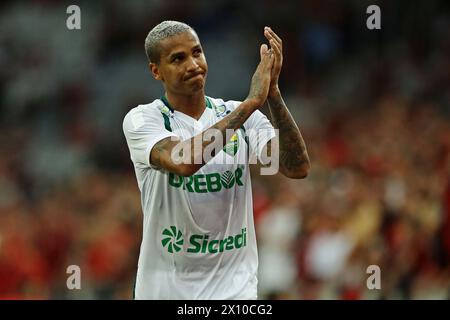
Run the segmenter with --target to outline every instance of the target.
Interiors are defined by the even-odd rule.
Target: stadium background
[[[148,73],[143,45],[145,36],[152,27],[164,19],[184,20],[196,29],[204,47],[209,65],[207,92],[210,96],[236,100],[245,98],[257,60],[264,25],[270,25],[284,40],[284,64],[280,84],[286,101],[301,128],[310,154],[312,169],[306,180],[290,180],[277,176],[253,176],[254,204],[260,259],[260,298],[281,299],[448,299],[450,292],[450,28],[449,3],[444,1],[342,1],[324,0],[292,1],[136,1],[80,1],[82,30],[69,31],[66,27],[66,3],[59,1],[0,1],[0,207],[0,298],[77,299],[131,299],[142,229],[142,216],[138,189],[122,130],[122,118],[131,107],[151,101],[162,94],[162,88]],[[371,31],[366,28],[366,7],[371,4],[379,4],[382,11],[382,30]],[[73,264],[81,267],[83,289],[70,291],[66,287],[66,267]],[[366,268],[373,264],[381,267],[382,290],[368,290]]]

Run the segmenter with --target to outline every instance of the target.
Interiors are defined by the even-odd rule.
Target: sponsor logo
[[[184,242],[183,236],[180,230],[179,230],[174,226],[169,227],[171,228],[165,229],[163,230],[162,235],[163,236],[161,242],[164,248],[166,246],[169,253],[178,252],[182,249]]]
[[[243,167],[239,167],[233,172],[228,170],[222,173],[215,172],[206,174],[198,174],[187,177],[183,177],[169,172],[169,185],[176,188],[181,188],[188,191],[188,192],[199,193],[218,192],[224,189],[229,189],[235,186],[243,186],[242,178],[244,169]]]
[[[247,246],[247,229],[243,228],[239,234],[228,236],[222,239],[209,239],[209,234],[190,234],[188,246],[185,251],[189,253],[207,253],[214,254],[221,253],[225,251],[229,251]],[[171,226],[163,230],[161,243],[163,247],[165,247],[169,253],[180,252],[183,248],[184,241],[183,234],[175,226]]]

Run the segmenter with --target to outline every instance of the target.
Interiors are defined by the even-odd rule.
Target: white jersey
[[[143,210],[143,233],[134,294],[136,299],[257,299],[257,279],[258,257],[253,216],[252,193],[248,159],[250,153],[260,156],[264,145],[275,136],[274,128],[266,117],[259,111],[255,111],[222,150],[210,161],[192,176],[183,177],[152,166],[149,162],[151,149],[158,141],[171,136],[176,136],[183,140],[189,139],[215,124],[235,109],[241,103],[237,101],[226,101],[206,97],[207,107],[199,120],[172,109],[164,98],[133,108],[124,118],[123,127],[141,194],[141,202]]]

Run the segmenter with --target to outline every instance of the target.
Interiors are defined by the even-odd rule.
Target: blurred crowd
[[[142,216],[140,196],[122,129],[123,116],[135,105],[152,101],[163,93],[160,84],[153,80],[147,69],[143,44],[147,32],[160,21],[170,19],[185,21],[196,29],[204,47],[209,66],[207,92],[209,96],[237,100],[245,98],[258,57],[263,27],[269,24],[284,40],[284,56],[281,87],[286,102],[301,129],[313,167],[305,180],[290,180],[280,175],[261,177],[257,166],[252,168],[254,208],[260,261],[259,296],[263,299],[450,299],[450,26],[449,3],[429,0],[413,6],[405,2],[378,2],[382,10],[382,30],[370,31],[365,26],[367,1],[291,1],[280,7],[276,1],[110,1],[96,4],[80,0],[82,29],[70,31],[66,27],[66,6],[59,1],[43,0],[24,3],[3,0],[0,6],[0,122],[3,133],[0,137],[0,299],[131,299],[142,232]],[[66,283],[70,264],[81,268],[81,290],[68,290]],[[368,266],[379,266],[382,289],[371,290],[367,288]]]

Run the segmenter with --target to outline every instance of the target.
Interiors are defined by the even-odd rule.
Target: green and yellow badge
[[[233,156],[237,153],[239,146],[239,140],[237,132],[231,137],[231,138],[229,142],[225,145],[223,149],[228,155]]]

